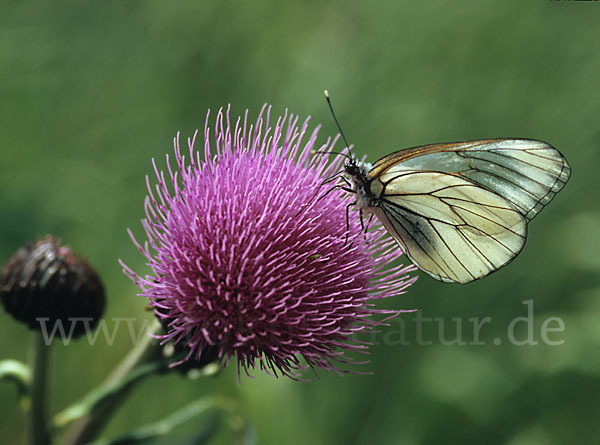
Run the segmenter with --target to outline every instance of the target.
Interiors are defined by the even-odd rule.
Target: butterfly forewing
[[[391,235],[397,240],[411,260],[420,268],[434,277],[443,281],[466,283],[482,277],[503,266],[518,254],[524,245],[526,234],[526,220],[512,204],[498,194],[477,185],[459,175],[432,171],[388,171],[374,182],[380,182],[383,192],[379,205],[374,211]]]
[[[395,180],[397,175],[407,171],[435,171],[454,174],[474,184],[500,195],[510,202],[527,220],[531,220],[555,195],[564,186],[570,175],[570,169],[564,157],[550,145],[540,141],[521,139],[496,139],[477,141],[430,145],[401,150],[376,161],[368,175],[370,179],[379,179],[384,185]]]

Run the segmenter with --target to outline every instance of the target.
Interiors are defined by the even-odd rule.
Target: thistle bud
[[[74,254],[69,247],[60,246],[59,241],[48,235],[44,238],[22,248],[6,261],[0,277],[0,299],[6,311],[17,320],[26,324],[33,330],[41,330],[44,324],[51,330],[56,323],[62,323],[63,330],[74,338],[78,337],[97,324],[101,317],[105,306],[105,295],[103,285],[98,275],[86,261]]]

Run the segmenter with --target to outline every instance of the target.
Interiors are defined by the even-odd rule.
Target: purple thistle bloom
[[[255,125],[248,125],[248,112],[231,127],[228,113],[218,112],[212,143],[207,118],[204,135],[204,156],[194,149],[197,133],[188,141],[189,157],[181,153],[178,135],[174,142],[177,171],[172,169],[167,155],[168,176],[154,165],[158,182],[154,191],[147,177],[149,195],[145,202],[146,219],[142,221],[148,239],[143,246],[130,234],[135,244],[147,259],[152,272],[143,278],[123,264],[125,272],[141,289],[167,328],[162,340],[185,347],[188,353],[184,361],[200,360],[204,350],[216,350],[223,365],[235,355],[238,366],[246,372],[257,367],[277,376],[279,372],[295,379],[308,367],[339,371],[338,363],[360,363],[347,356],[348,351],[366,352],[368,344],[356,338],[356,334],[369,331],[402,312],[374,308],[374,300],[398,295],[416,279],[407,276],[414,266],[388,267],[402,252],[381,226],[363,233],[357,211],[350,212],[347,230],[348,194],[338,189],[325,195],[324,179],[342,170],[342,158],[319,155],[310,157],[316,141],[318,127],[308,136],[308,120],[299,128],[297,116],[287,114],[278,118],[274,129],[270,125],[270,108],[263,108]],[[330,151],[338,138],[325,143],[318,151]]]

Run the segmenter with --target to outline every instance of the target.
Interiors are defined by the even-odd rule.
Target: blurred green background
[[[128,226],[140,235],[146,174],[151,173],[151,157],[162,162],[178,130],[186,137],[204,125],[206,110],[230,104],[236,114],[249,107],[254,118],[263,102],[270,102],[277,114],[286,109],[323,124],[321,139],[337,133],[321,91],[330,90],[341,122],[357,154],[366,154],[371,160],[398,148],[435,142],[497,137],[539,138],[555,145],[569,160],[574,174],[563,192],[531,224],[528,242],[522,254],[507,269],[467,286],[441,284],[424,275],[404,294],[384,306],[420,309],[422,316],[444,320],[422,323],[422,333],[411,313],[374,338],[370,364],[358,369],[373,371],[374,375],[324,375],[309,384],[260,375],[237,384],[235,366],[213,379],[188,381],[175,375],[148,379],[125,404],[105,431],[111,437],[158,418],[203,394],[224,393],[239,401],[252,422],[258,444],[335,444],[340,443],[423,444],[468,443],[551,444],[594,443],[600,435],[600,253],[600,213],[597,170],[600,165],[600,3],[567,1],[392,1],[379,2],[313,1],[74,1],[44,2],[0,0],[0,200],[1,204],[0,261],[41,234],[52,233],[88,257],[104,278],[110,302],[105,317],[150,317],[136,289],[122,273],[118,257],[140,271],[144,262],[125,233]],[[56,345],[51,407],[54,413],[98,384],[131,345],[128,334],[123,330],[114,343]],[[22,440],[24,425],[13,385],[0,381],[0,436],[5,444]],[[0,358],[27,359],[28,331],[0,313]],[[515,345],[506,340],[508,327],[515,318],[527,316],[527,300],[533,300],[532,333],[537,345]],[[492,319],[480,329],[479,345],[445,344],[456,337],[456,324],[460,322],[463,342],[475,341],[471,320]],[[548,334],[549,340],[565,342],[554,346],[544,343],[540,331],[549,317],[560,317],[566,329]],[[234,438],[225,422],[214,443],[230,443]],[[528,327],[521,321],[515,330],[516,339],[527,339]]]

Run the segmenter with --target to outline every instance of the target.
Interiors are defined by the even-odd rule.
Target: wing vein
[[[448,250],[464,270],[474,279],[476,278],[471,272],[463,263],[447,243],[445,239],[443,237],[431,222],[432,221],[428,221],[428,223],[433,230],[435,231],[439,238],[444,244]]]
[[[390,208],[391,212],[396,216],[409,223],[410,227],[407,228],[400,219],[395,219],[399,222],[406,233],[421,250],[437,267],[448,275],[452,275],[452,273],[447,273],[452,271],[450,267],[443,258],[435,246],[428,237],[418,226],[411,224],[408,218],[403,215],[396,208]],[[431,255],[425,246],[411,234],[411,227],[417,230],[428,242],[432,249],[436,252],[446,268],[441,266],[439,262]],[[399,209],[404,210],[418,217],[423,217],[416,213],[408,211],[409,210],[398,206]],[[412,256],[416,258],[416,255]]]

